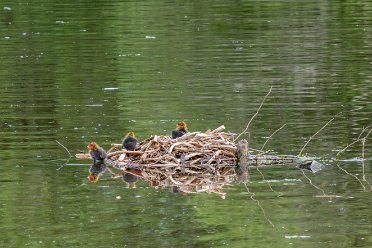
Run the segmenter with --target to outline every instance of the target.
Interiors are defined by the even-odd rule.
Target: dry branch
[[[266,94],[261,103],[255,114],[251,117],[250,121],[248,122],[246,127],[234,140],[234,141],[238,140],[239,137],[248,131],[250,125],[253,120],[258,114],[264,103],[266,99],[270,94],[272,90],[273,86],[271,86],[269,92]]]

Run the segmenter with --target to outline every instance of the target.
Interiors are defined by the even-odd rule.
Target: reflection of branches
[[[73,157],[71,153],[69,151],[63,144],[56,140],[55,140],[59,145],[65,149],[69,156],[69,157],[64,164],[63,164],[57,169],[55,170],[60,170],[61,168],[67,164],[68,164],[69,160]]]
[[[362,145],[362,177],[363,181],[365,181],[368,185],[369,186],[371,191],[372,191],[372,185],[366,180],[365,173],[365,143],[368,136],[371,132],[372,128],[365,137],[361,139]]]
[[[282,196],[283,194],[280,192],[275,191],[272,187],[271,183],[267,180],[266,180],[264,175],[260,169],[259,168],[259,164],[256,165],[256,170],[260,173],[264,182],[266,182],[269,187],[271,191],[276,193],[278,197]]]
[[[348,175],[353,177],[360,183],[363,188],[364,191],[366,191],[366,188],[360,179],[355,175],[342,168],[339,163],[340,162],[335,163],[337,164],[337,167]]]
[[[271,92],[271,91],[273,87],[271,86],[269,91],[265,96],[262,101],[259,107],[256,112],[251,118],[246,127],[234,140],[235,141],[248,130],[249,126],[253,120],[258,114],[260,110],[263,105],[264,102]]]
[[[264,209],[260,203],[260,201],[254,198],[255,194],[256,193],[250,192],[250,191],[246,183],[244,181],[243,183],[245,187],[245,188],[249,194],[251,194],[250,198],[257,203],[257,204],[260,208],[264,216],[264,217],[268,223],[274,227],[275,227],[275,226],[269,218],[268,218]]]
[[[366,187],[365,186],[362,182],[362,180],[364,181],[367,183],[370,188],[371,192],[372,191],[372,187],[370,183],[366,180],[365,175],[365,162],[364,164],[365,156],[364,151],[365,147],[365,143],[368,137],[372,131],[372,127],[371,129],[369,129],[372,125],[371,125],[364,128],[363,129],[359,135],[356,140],[347,145],[336,154],[337,166],[339,169],[343,171],[347,174],[355,178],[362,186],[364,191],[366,191]],[[339,161],[340,155],[343,153],[350,147],[361,140],[362,146],[362,159],[361,157],[362,163],[362,179],[361,181],[357,176],[349,172],[341,167]],[[369,130],[365,136],[363,137],[362,137],[364,133],[365,133],[368,128]]]
[[[302,173],[305,178],[309,181],[310,185],[311,185],[315,188],[321,191],[324,197],[325,195],[325,191],[321,188],[312,183],[312,180],[305,174],[304,170],[301,170]]]
[[[368,181],[366,180],[365,173],[365,143],[372,130],[372,129],[370,129],[366,136],[361,139],[362,145],[362,177],[363,181],[364,181],[370,186],[370,190],[372,191],[372,187]],[[370,127],[368,125],[368,127],[364,129],[363,131],[367,129],[368,128]]]

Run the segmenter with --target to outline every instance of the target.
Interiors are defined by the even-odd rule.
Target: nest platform
[[[178,192],[189,193],[197,193],[201,192],[216,193],[224,195],[223,188],[226,184],[230,184],[237,179],[242,182],[248,182],[248,166],[259,166],[259,167],[291,164],[302,169],[310,169],[310,167],[319,167],[316,161],[308,160],[302,160],[296,156],[284,155],[264,155],[263,151],[248,148],[248,142],[244,140],[234,143],[232,134],[223,132],[225,128],[223,125],[213,130],[209,130],[205,132],[190,132],[176,139],[172,139],[171,137],[154,135],[139,143],[134,151],[129,151],[121,148],[123,144],[113,144],[107,155],[105,162],[108,170],[113,174],[113,178],[117,178],[127,173],[135,175],[148,182],[151,187],[171,187]],[[90,158],[90,154],[76,154],[76,158]],[[117,170],[115,173],[110,168]]]
[[[173,139],[168,136],[159,136],[155,135],[141,142],[134,151],[121,150],[108,153],[106,162],[113,167],[119,169],[123,173],[130,173],[136,175],[149,182],[149,185],[153,187],[177,187],[178,190],[186,193],[205,192],[222,193],[222,188],[225,184],[230,183],[234,180],[235,176],[234,167],[237,161],[236,152],[237,147],[232,140],[232,135],[223,132],[225,126],[221,126],[215,130],[203,132],[190,132],[179,138]],[[113,147],[120,146],[114,144]]]

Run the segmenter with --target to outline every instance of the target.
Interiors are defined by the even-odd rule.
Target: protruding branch
[[[273,86],[271,86],[269,91],[265,96],[256,112],[251,118],[246,127],[234,140],[234,141],[238,140],[238,138],[245,133],[246,133],[249,128],[249,126],[253,120],[258,114],[266,99],[268,97],[272,90]]]

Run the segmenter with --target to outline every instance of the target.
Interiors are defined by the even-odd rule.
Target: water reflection
[[[360,178],[362,174],[360,141],[346,151],[339,163],[334,163],[337,152],[356,139],[363,128],[370,125],[371,101],[371,60],[372,6],[370,2],[319,1],[212,2],[123,1],[119,2],[87,1],[56,3],[44,0],[30,2],[5,0],[0,3],[0,137],[1,176],[0,185],[1,247],[81,246],[109,247],[176,246],[205,247],[227,246],[236,247],[267,247],[269,243],[279,247],[295,246],[306,247],[315,244],[354,247],[368,247],[372,245],[370,221],[370,193],[364,192],[359,181],[339,169],[337,165]],[[242,131],[272,84],[273,91],[244,138],[249,139],[251,147],[261,147],[269,135],[286,123],[286,127],[276,134],[265,147],[280,154],[298,154],[308,138],[337,113],[344,112],[311,141],[304,151],[307,155],[320,158],[328,165],[321,173],[304,175],[327,193],[342,196],[334,199],[312,197],[321,194],[299,170],[290,168],[263,170],[264,177],[253,170],[249,187],[276,227],[272,229],[242,184],[234,184],[227,187],[227,199],[205,194],[182,196],[166,190],[148,188],[147,183],[139,182],[136,189],[127,189],[126,185],[103,176],[99,184],[88,184],[85,176],[88,166],[67,166],[57,171],[68,155],[55,141],[61,142],[74,154],[93,139],[107,148],[130,130],[135,130],[141,140],[153,134],[168,134],[176,121],[182,119],[188,122],[190,131],[201,131],[224,124],[230,132],[238,133]],[[369,183],[371,176],[371,143],[369,137],[365,144],[365,176]],[[284,192],[278,199],[276,192]]]

